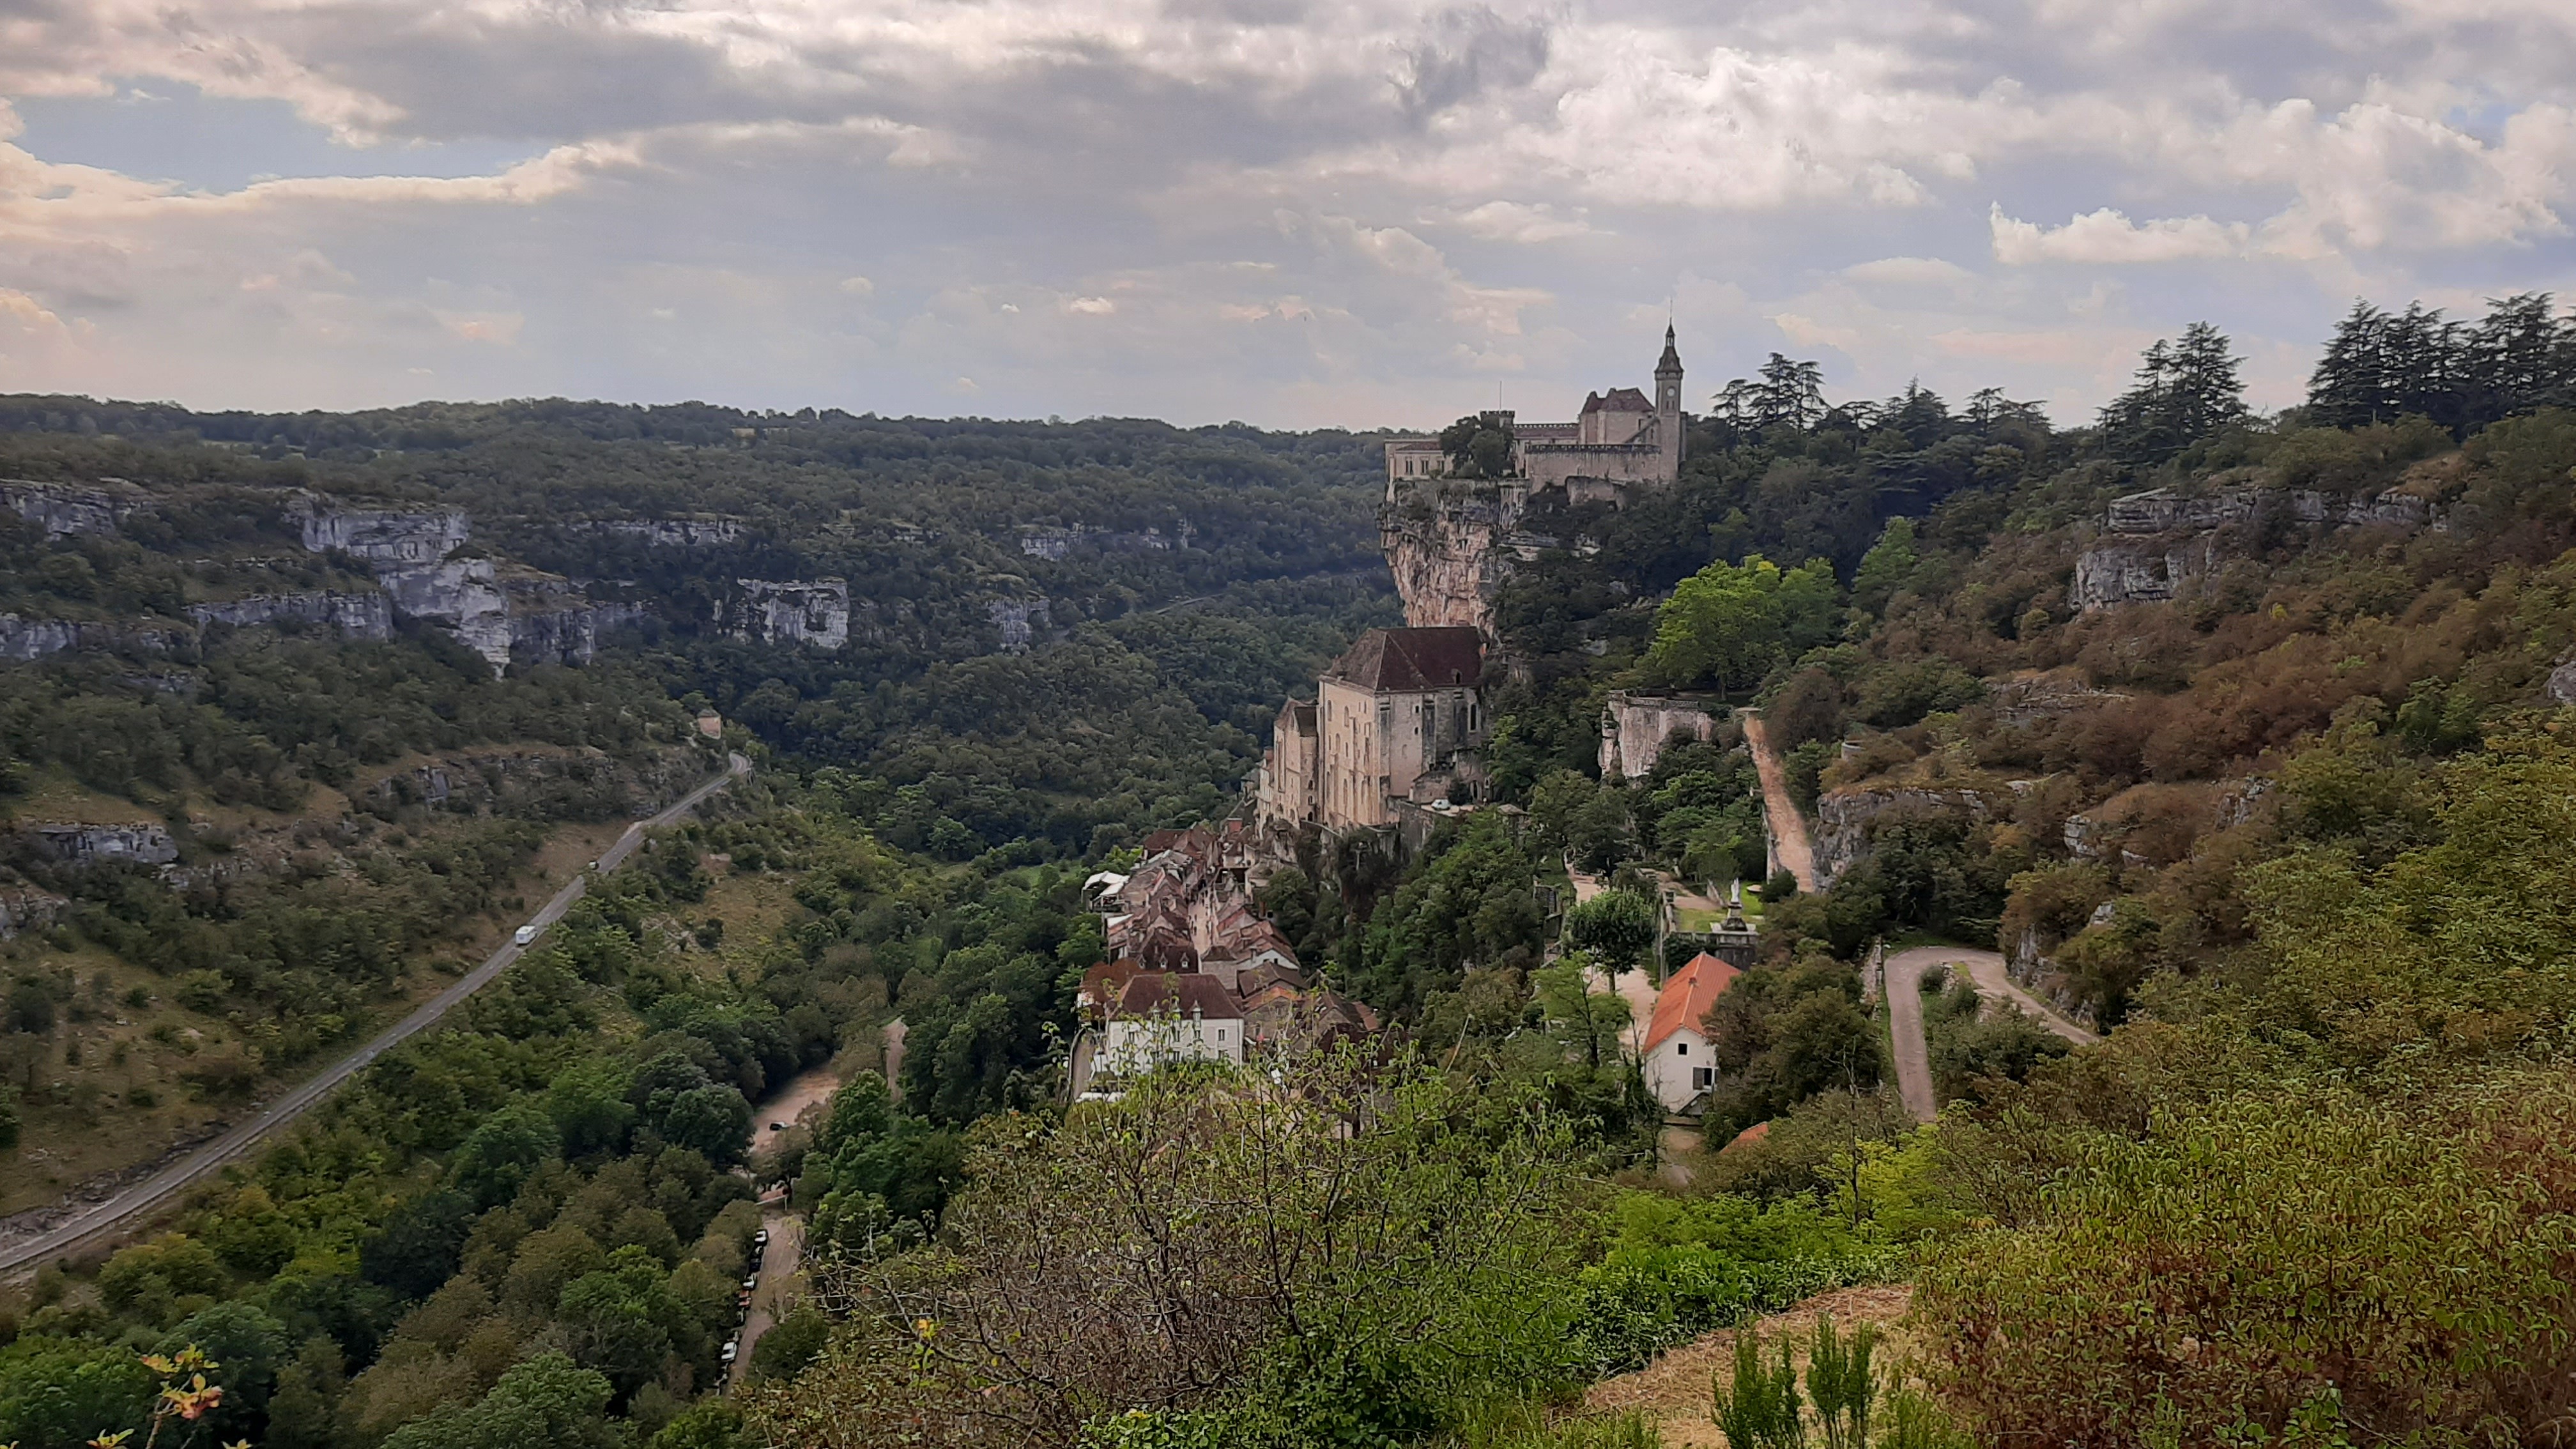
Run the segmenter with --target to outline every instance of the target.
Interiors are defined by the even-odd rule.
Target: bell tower
[[[1668,323],[1664,348],[1654,373],[1655,381],[1656,437],[1662,453],[1662,481],[1677,481],[1682,457],[1684,426],[1681,407],[1683,368],[1678,356],[1674,328]]]

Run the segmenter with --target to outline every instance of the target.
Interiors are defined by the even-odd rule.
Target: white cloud
[[[2117,265],[2231,257],[2247,252],[2253,231],[2243,223],[2223,224],[2204,215],[2134,223],[2120,211],[2108,207],[2078,216],[2054,230],[2005,216],[1999,203],[1989,212],[1993,255],[2004,264],[2064,263]]]

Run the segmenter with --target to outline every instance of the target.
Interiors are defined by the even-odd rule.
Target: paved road
[[[764,1214],[763,1225],[771,1234],[758,1275],[760,1282],[738,1337],[737,1355],[728,1375],[728,1387],[739,1387],[748,1373],[756,1340],[792,1309],[801,1257],[803,1218],[781,1206]]]
[[[238,1125],[140,1183],[72,1217],[38,1236],[0,1248],[0,1272],[12,1271],[67,1251],[156,1207],[207,1173],[243,1154],[272,1130],[296,1119],[387,1050],[424,1029],[503,972],[521,953],[521,947],[506,942],[478,967],[343,1060],[291,1090],[254,1117]],[[615,870],[641,842],[644,830],[672,824],[719,788],[750,770],[749,760],[735,753],[726,770],[704,782],[671,807],[628,828],[598,859],[601,871]],[[576,876],[529,920],[542,930],[557,921],[585,891],[587,872]]]
[[[1965,969],[1983,997],[2007,999],[2056,1034],[2079,1045],[2098,1041],[2098,1036],[2068,1020],[2011,981],[2002,957],[1994,952],[1955,947],[1917,947],[1889,955],[1884,962],[1884,991],[1888,1005],[1900,1100],[1917,1121],[1931,1121],[1939,1107],[1929,1066],[1920,987],[1923,975],[1935,966],[1958,965]]]
[[[1768,741],[1766,725],[1758,714],[1748,711],[1741,716],[1746,742],[1753,756],[1764,797],[1766,821],[1770,833],[1774,860],[1793,875],[1802,891],[1813,892],[1819,889],[1812,849],[1805,821],[1789,793],[1783,763]]]

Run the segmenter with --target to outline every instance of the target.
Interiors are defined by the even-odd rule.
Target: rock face
[[[850,604],[846,582],[836,577],[816,580],[788,581],[736,579],[742,599],[722,616],[734,636],[770,642],[793,642],[836,651],[848,643],[850,620]]]
[[[1613,691],[1604,705],[1599,769],[1604,779],[1623,776],[1634,781],[1651,774],[1666,743],[1677,733],[1703,742],[1714,738],[1718,721],[1727,708],[1708,697],[1691,695],[1652,695]]]
[[[192,632],[184,628],[150,623],[125,624],[51,619],[27,619],[13,613],[0,613],[0,660],[23,662],[66,651],[99,651],[122,648],[149,651],[164,651],[189,640]]]
[[[682,794],[706,768],[706,759],[688,748],[660,750],[629,766],[591,749],[563,753],[516,751],[456,755],[431,761],[381,779],[361,793],[368,808],[378,813],[413,806],[462,813],[490,811],[549,819],[611,819],[648,813]]]
[[[405,617],[423,619],[443,626],[492,664],[498,674],[510,661],[511,630],[507,599],[494,580],[494,566],[489,559],[473,558],[378,568],[379,578],[396,611]]]
[[[1381,543],[1411,627],[1468,626],[1494,639],[1493,605],[1509,566],[1509,548],[1498,547],[1513,530],[1525,503],[1526,487],[1508,482],[1469,487],[1472,491],[1390,502],[1380,510]]]
[[[283,595],[256,595],[233,601],[189,606],[187,613],[200,627],[218,624],[241,628],[290,621],[337,628],[344,636],[378,641],[390,637],[393,623],[392,602],[384,593],[320,592]]]
[[[737,542],[745,535],[741,521],[730,519],[650,519],[600,521],[590,526],[596,532],[639,539],[654,547],[675,548],[709,547]]]
[[[1024,653],[1032,644],[1036,630],[1051,623],[1049,602],[1044,598],[992,599],[987,605],[988,615],[998,631],[1003,652]]]
[[[43,483],[0,480],[0,503],[26,520],[44,527],[48,540],[76,534],[107,534],[116,532],[120,520],[130,509],[102,492]]]
[[[2269,514],[2299,525],[2336,527],[2374,525],[2411,529],[2442,526],[2429,502],[2394,490],[2371,497],[2348,499],[2313,490],[2283,490],[2243,486],[2188,497],[2164,487],[2114,499],[2106,508],[2102,538],[2079,556],[2069,592],[2069,606],[2088,612],[2127,603],[2168,600],[2187,582],[2214,572],[2224,554],[2225,530],[2255,522]]]
[[[2547,678],[2546,685],[2547,696],[2554,703],[2561,705],[2576,705],[2576,655],[2559,662]]]
[[[71,904],[67,898],[33,887],[0,887],[0,940],[10,940],[27,931],[43,929],[53,924]]]
[[[177,846],[165,827],[157,825],[117,826],[81,824],[38,825],[25,832],[40,854],[65,866],[84,867],[116,863],[161,866],[177,860]]]
[[[1868,852],[1870,829],[1877,820],[1893,812],[1911,814],[1962,814],[1982,822],[1995,808],[1982,793],[1971,789],[1902,788],[1889,790],[1838,790],[1821,795],[1817,803],[1818,828],[1812,844],[1818,883],[1829,885]]]
[[[308,496],[300,502],[302,544],[309,552],[339,551],[377,565],[420,565],[438,563],[469,537],[470,523],[462,510],[442,509],[412,511],[351,508]]]

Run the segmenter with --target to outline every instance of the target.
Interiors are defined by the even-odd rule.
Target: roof
[[[1240,1020],[1242,1011],[1234,995],[1213,976],[1191,973],[1144,973],[1129,979],[1112,1014],[1121,1017],[1143,1017],[1165,1012],[1216,1020]]]
[[[1087,1004],[1096,1003],[1104,1005],[1120,996],[1128,982],[1146,969],[1141,963],[1129,956],[1095,965],[1085,971],[1079,991],[1080,999]]]
[[[1749,1147],[1766,1139],[1772,1123],[1768,1119],[1745,1128],[1720,1149],[1721,1154],[1742,1147]]]
[[[1332,675],[1375,692],[1414,691],[1479,684],[1483,668],[1481,635],[1476,628],[1463,626],[1369,630],[1332,666]]]
[[[1656,374],[1660,378],[1668,374],[1678,374],[1683,370],[1677,351],[1674,328],[1668,325],[1664,348],[1656,369]]]
[[[1676,1032],[1685,1028],[1701,1032],[1703,1020],[1718,998],[1742,974],[1737,968],[1703,951],[1669,979],[1657,997],[1644,1047],[1649,1054]]]
[[[1650,413],[1654,411],[1653,405],[1638,388],[1613,388],[1608,394],[1588,395],[1583,410],[1586,414],[1597,412],[1631,412]]]
[[[1284,705],[1280,719],[1282,732],[1290,730],[1303,735],[1314,735],[1317,731],[1317,704],[1313,701],[1292,699]]]

